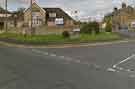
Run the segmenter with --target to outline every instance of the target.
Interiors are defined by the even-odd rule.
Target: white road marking
[[[80,63],[82,61],[78,60],[75,60],[76,63]]]
[[[76,63],[81,63],[81,60],[70,58],[72,57],[58,56],[55,54],[42,51],[36,49],[32,49],[32,51],[37,53],[40,54],[53,57],[58,57],[67,61],[72,61]],[[118,65],[123,63],[131,59],[131,58],[135,57],[134,53],[133,55],[127,58],[122,61],[121,61],[118,63],[112,66],[114,67],[112,68],[109,68],[105,71],[112,72],[120,72],[118,71],[117,70],[116,69],[126,71],[128,72],[132,72],[131,71],[130,69],[126,70],[123,68],[122,67],[118,67]],[[92,65],[86,62],[82,62],[82,64],[84,64],[88,66],[89,67]],[[93,66],[98,69],[102,68],[98,65],[94,64]],[[66,62],[62,63],[65,64],[69,64],[69,62],[64,63]],[[130,77],[135,77],[135,76],[131,75]],[[114,68],[115,68],[116,68],[115,70]]]
[[[37,53],[41,53],[41,51],[33,49],[32,50],[32,51]]]
[[[47,52],[45,52],[44,55],[49,55],[49,53]]]
[[[50,56],[48,52],[41,51],[36,49],[32,49],[33,52],[44,55],[49,56]]]
[[[135,54],[132,55],[122,61],[118,62],[117,64],[113,65],[113,68],[112,69],[115,69],[120,71],[131,72],[135,72],[134,70],[130,69],[126,69],[122,67],[118,66],[121,64],[126,62],[130,60],[135,60]],[[131,77],[133,77],[132,74]],[[109,68],[109,70],[110,70],[110,69]],[[112,70],[112,71],[113,71],[114,70]],[[134,75],[134,77],[135,77],[135,76]]]
[[[135,75],[131,74],[133,75],[129,75],[130,78],[134,78],[135,76]]]
[[[50,54],[50,56],[54,57],[58,56],[55,54]]]
[[[112,68],[108,68],[107,71],[110,72],[116,72],[116,70]]]
[[[68,61],[72,61],[73,59],[69,57],[66,57],[67,62]]]
[[[94,64],[94,66],[96,69],[100,69],[102,67],[98,66],[100,65]]]
[[[130,69],[125,70],[129,72],[130,72]]]
[[[124,70],[125,69],[121,67],[117,68],[120,70]]]
[[[64,56],[58,56],[63,59],[66,57]]]
[[[135,57],[134,53],[133,55],[130,56],[122,61],[118,62],[117,64],[113,65],[113,68],[115,68],[119,65],[129,60],[131,60],[131,58]]]
[[[32,49],[32,51],[38,54],[41,54],[46,56],[57,57],[62,59],[66,61],[69,61],[65,63],[65,62],[62,64],[71,64],[69,62],[72,61],[72,62],[80,64],[80,63],[82,64],[88,65],[86,66],[90,67],[92,65],[86,62],[83,62],[81,63],[81,61],[81,60],[76,59],[69,57],[63,56],[59,56],[55,54],[42,51],[36,49]],[[97,69],[100,69],[101,67],[99,65],[93,64],[93,67]]]
[[[84,62],[81,64],[88,65],[89,67],[89,63],[88,62]]]

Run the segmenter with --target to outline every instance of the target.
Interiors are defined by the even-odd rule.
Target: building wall
[[[66,27],[70,27],[74,26],[74,22],[71,20],[65,20],[63,25],[58,25],[54,22],[56,21],[47,21],[47,26],[52,27],[56,27],[61,26]]]
[[[54,21],[47,21],[47,25],[50,27],[56,27],[56,25]]]
[[[50,27],[55,27],[60,26],[56,24],[55,22],[56,18],[63,18],[64,22],[63,26],[64,26],[68,27],[69,25],[69,27],[74,25],[74,22],[73,21],[62,9],[58,8],[51,8],[48,10],[49,9],[40,8],[35,2],[32,6],[33,12],[36,12],[34,13],[38,14],[39,17],[41,17],[41,21],[42,20],[40,25],[48,25]],[[24,16],[24,23],[29,25],[30,27],[31,21],[31,13],[30,8],[26,10],[25,9]],[[56,13],[56,17],[49,17],[50,12],[51,13]],[[32,22],[35,23],[36,19],[33,18],[34,21]],[[39,24],[34,25],[33,23],[33,26],[39,26]],[[63,25],[59,25],[61,26]]]
[[[113,14],[112,21],[113,26],[113,30],[115,30],[118,29],[116,30],[122,29],[126,29],[127,28],[129,30],[132,28],[130,27],[132,22],[135,21],[135,9],[131,7],[127,6],[129,7],[125,7],[118,10],[117,12],[115,11],[116,14]]]
[[[73,20],[66,20],[65,25],[67,27],[73,26],[74,24]]]
[[[32,9],[33,9],[33,13],[34,11],[37,15],[38,13],[38,15],[41,19],[41,25],[44,24],[45,24],[46,12],[40,8],[37,4],[33,4]],[[27,9],[24,13],[24,23],[27,23],[30,27],[31,21],[31,13],[30,9]],[[35,26],[35,24],[32,25]],[[34,18],[33,17],[33,19],[34,19]],[[39,25],[39,24],[38,23],[38,25]]]

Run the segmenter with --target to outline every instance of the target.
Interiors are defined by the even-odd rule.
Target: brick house
[[[33,20],[32,22],[33,26],[37,26],[46,25],[50,27],[64,26],[65,27],[73,26],[74,24],[74,20],[65,12],[60,8],[42,8],[38,5],[36,4],[38,3],[33,3],[32,6],[32,20]],[[24,23],[29,25],[30,27],[31,21],[31,13],[30,8],[27,8],[24,12]]]

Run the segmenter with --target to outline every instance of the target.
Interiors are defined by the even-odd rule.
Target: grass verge
[[[96,35],[82,34],[81,33],[79,37],[75,38],[65,38],[61,35],[43,35],[29,36],[17,35],[19,34],[4,33],[0,34],[0,39],[6,39],[6,41],[14,42],[17,43],[32,44],[58,44],[73,43],[83,43],[98,42],[107,41],[120,40],[121,38],[120,36],[114,33],[103,32]]]

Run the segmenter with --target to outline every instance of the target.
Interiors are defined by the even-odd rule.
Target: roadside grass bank
[[[80,36],[79,37],[71,38],[73,37],[69,38],[65,38],[61,35],[37,35],[29,36],[25,36],[18,34],[8,33],[4,33],[0,34],[0,41],[11,42],[11,43],[22,44],[29,44],[36,45],[40,45],[44,44],[42,45],[57,44],[68,44],[83,43],[88,43],[101,42],[112,41],[117,40],[121,40],[122,38],[117,34],[115,33],[103,32],[95,35],[93,34],[94,35],[84,34],[80,34]]]

